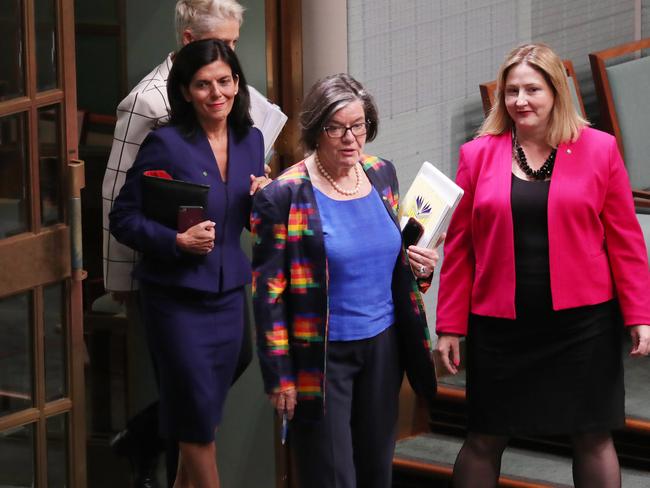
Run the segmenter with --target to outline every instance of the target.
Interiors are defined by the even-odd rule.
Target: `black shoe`
[[[129,457],[136,443],[133,437],[128,429],[124,429],[116,434],[110,441],[110,446],[113,452],[117,455],[121,457]]]
[[[159,488],[159,485],[156,478],[154,477],[146,477],[142,478],[136,478],[134,481],[134,488]]]
[[[160,488],[156,476],[156,469],[160,453],[159,449],[148,446],[140,441],[133,435],[129,429],[124,429],[115,436],[110,442],[111,448],[116,455],[127,458],[131,465],[135,488]]]

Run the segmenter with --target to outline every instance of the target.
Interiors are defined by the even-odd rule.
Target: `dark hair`
[[[182,132],[189,136],[194,134],[200,126],[191,102],[187,102],[184,97],[181,88],[189,89],[190,82],[197,71],[210,63],[220,60],[227,64],[231,69],[233,78],[238,80],[238,91],[234,98],[233,105],[227,119],[228,124],[233,130],[237,138],[243,138],[253,124],[250,114],[250,96],[246,81],[237,56],[223,41],[215,39],[205,39],[189,43],[176,53],[167,82],[167,92],[170,104],[170,124],[180,127]]]
[[[363,106],[366,121],[369,125],[366,137],[367,142],[374,140],[378,132],[378,111],[373,98],[358,81],[348,74],[341,73],[326,77],[316,82],[311,88],[305,99],[300,117],[302,144],[307,151],[312,151],[316,149],[318,139],[323,128],[337,111],[354,101],[360,101]]]

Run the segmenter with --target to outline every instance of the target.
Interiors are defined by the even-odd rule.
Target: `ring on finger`
[[[425,274],[426,270],[426,267],[424,265],[420,265],[418,269],[418,272],[421,274]]]

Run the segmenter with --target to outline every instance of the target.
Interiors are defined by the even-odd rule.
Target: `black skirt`
[[[513,320],[471,315],[467,338],[467,391],[470,431],[496,435],[551,435],[609,431],[624,426],[624,389],[622,355],[623,328],[617,302],[612,300],[601,304],[553,312],[549,307],[518,306],[518,318]]]

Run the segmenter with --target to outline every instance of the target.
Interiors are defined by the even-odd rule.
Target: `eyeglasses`
[[[371,124],[368,122],[364,122],[362,123],[358,123],[351,126],[325,126],[322,130],[326,132],[327,136],[331,138],[340,138],[344,137],[348,130],[355,136],[360,136],[366,134],[368,127]]]

